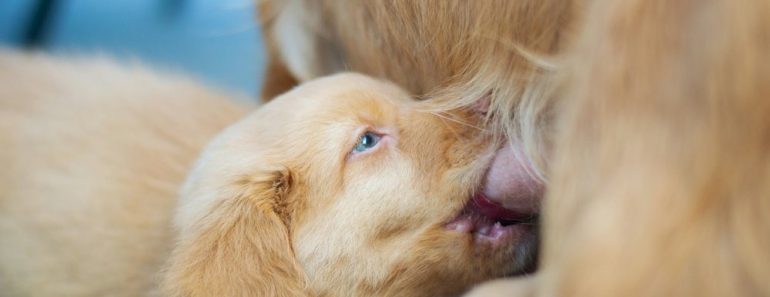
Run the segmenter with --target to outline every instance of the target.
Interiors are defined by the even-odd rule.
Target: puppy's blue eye
[[[377,145],[381,137],[378,135],[371,132],[367,132],[361,136],[355,146],[353,150],[355,152],[362,152],[372,148]]]

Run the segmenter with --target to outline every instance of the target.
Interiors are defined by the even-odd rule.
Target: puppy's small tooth
[[[446,226],[447,229],[458,231],[463,233],[467,233],[472,231],[474,229],[474,225],[472,221],[467,219],[461,219],[459,220],[451,223]]]
[[[482,227],[478,230],[479,235],[480,234],[485,235],[489,235],[491,228],[490,226],[486,225]]]

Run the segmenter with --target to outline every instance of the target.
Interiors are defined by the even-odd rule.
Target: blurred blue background
[[[59,54],[85,56],[92,54],[108,55],[121,60],[138,60],[152,68],[185,73],[216,87],[254,97],[258,94],[259,85],[262,80],[265,56],[256,19],[256,9],[252,0],[0,0],[0,47],[31,47]]]

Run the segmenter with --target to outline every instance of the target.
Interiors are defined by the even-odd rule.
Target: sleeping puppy
[[[410,100],[405,92],[391,84],[354,74],[340,74],[307,83],[268,103],[250,116],[224,131],[207,147],[184,187],[175,222],[180,234],[166,270],[163,289],[167,296],[447,296],[459,294],[477,282],[522,271],[531,259],[523,257],[536,243],[529,223],[530,215],[510,212],[484,201],[476,191],[500,141],[476,126],[484,117],[473,111],[438,115],[425,111],[426,107]]]

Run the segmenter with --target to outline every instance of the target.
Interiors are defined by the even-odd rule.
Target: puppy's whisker
[[[440,112],[434,111],[423,111],[438,117],[442,119],[451,121],[467,127],[473,128],[482,131],[487,131],[484,128],[471,124],[448,115],[444,115]]]
[[[436,115],[443,126],[447,128],[447,130],[451,132],[455,138],[459,138],[460,137],[458,133],[453,129],[451,129],[451,126],[447,123],[446,118],[438,115]],[[433,114],[432,112],[431,114]]]

